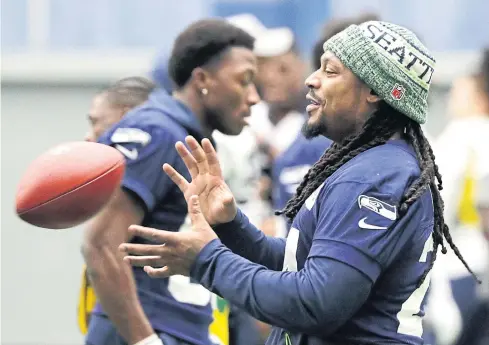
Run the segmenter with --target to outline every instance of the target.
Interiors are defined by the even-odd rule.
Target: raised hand
[[[217,237],[202,213],[198,197],[194,195],[189,197],[188,204],[189,216],[192,224],[191,231],[177,232],[173,232],[149,228],[137,225],[132,225],[129,229],[129,233],[133,236],[145,238],[156,244],[148,244],[126,243],[121,244],[119,248],[125,255],[124,260],[134,266],[144,267],[145,272],[150,276],[154,278],[164,278],[177,274],[189,276],[192,265],[200,252],[206,245]]]
[[[234,197],[224,180],[217,155],[211,143],[208,139],[203,139],[201,146],[194,137],[188,136],[185,140],[190,149],[190,152],[182,142],[177,142],[175,146],[179,155],[183,160],[191,176],[192,181],[188,181],[169,164],[164,164],[163,169],[165,172],[179,188],[184,195],[188,204],[192,195],[198,195],[203,215],[209,224],[215,225],[232,221],[236,215],[237,209]]]

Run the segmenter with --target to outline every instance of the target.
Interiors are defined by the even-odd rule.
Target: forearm
[[[97,247],[89,245],[84,247],[83,252],[90,281],[95,291],[97,298],[101,305],[104,311],[122,336],[129,344],[133,344],[153,334],[154,332],[138,300],[136,287],[132,272],[131,267],[122,261],[122,256],[116,250],[103,246]]]
[[[214,229],[223,244],[225,245],[235,253],[251,261],[262,265],[272,270],[281,270],[283,263],[285,251],[285,239],[266,236],[263,232],[256,228],[239,209],[236,217],[232,222],[215,226]]]
[[[304,269],[299,272],[274,272],[236,256],[216,240],[205,247],[196,262],[191,273],[192,277],[198,280],[202,285],[243,309],[256,318],[270,324],[292,331],[313,335],[324,336],[332,333],[354,314],[369,296],[372,282],[365,275],[350,266],[331,259],[321,258],[313,258]],[[349,292],[345,293],[346,286]]]

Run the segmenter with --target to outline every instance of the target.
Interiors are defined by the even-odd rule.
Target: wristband
[[[156,334],[152,334],[152,335],[142,340],[141,340],[134,344],[135,345],[164,345],[161,339]]]

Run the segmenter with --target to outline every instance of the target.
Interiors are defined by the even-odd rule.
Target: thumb
[[[194,230],[198,230],[203,229],[210,227],[203,214],[201,210],[199,199],[199,197],[195,195],[192,195],[189,200],[188,205],[188,210],[193,228]]]

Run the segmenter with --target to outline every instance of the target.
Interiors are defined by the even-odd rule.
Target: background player
[[[257,145],[249,127],[245,127],[239,135],[226,135],[216,131],[211,134],[215,142],[220,161],[222,165],[224,178],[236,197],[238,206],[250,214],[250,218],[257,223],[261,222],[262,216],[265,212],[261,201],[257,196],[257,185],[260,172],[260,168],[256,166]],[[213,295],[214,300],[213,307],[214,320],[210,327],[210,334],[216,343],[238,345],[259,344],[256,321],[242,310],[229,304],[217,295]],[[171,94],[174,88],[174,83],[168,74],[168,58],[163,53],[157,59],[151,70],[152,78],[157,85]]]
[[[453,236],[468,263],[479,276],[484,277],[489,273],[489,247],[484,235],[484,228],[487,232],[487,208],[489,204],[489,191],[488,187],[489,175],[489,139],[487,135],[489,131],[489,53],[485,52],[480,67],[473,75],[463,76],[455,80],[450,93],[449,106],[449,115],[453,117],[437,139],[435,150],[439,166],[444,172],[444,188],[442,193],[445,203],[445,215]],[[476,343],[477,324],[481,324],[477,315],[487,299],[487,287],[477,285],[459,262],[450,256],[443,256],[434,268],[430,291],[432,292],[428,304],[428,317],[436,332],[436,345],[447,345]]]
[[[86,134],[85,140],[95,142],[111,127],[121,120],[128,111],[141,104],[147,100],[149,95],[155,88],[155,84],[148,79],[141,77],[128,77],[117,81],[94,97],[88,114],[89,130]],[[82,281],[79,298],[78,307],[78,325],[82,334],[86,334],[91,314],[96,302],[96,297],[86,272],[86,267],[84,266],[82,274]]]
[[[158,240],[166,246],[122,244],[121,250],[138,256],[126,256],[126,260],[137,266],[144,266],[149,276],[163,277],[179,274],[191,275],[205,286],[246,309],[253,315],[276,326],[269,339],[268,344],[382,343],[422,344],[423,300],[429,285],[429,276],[439,245],[445,253],[445,239],[459,257],[463,259],[451,239],[443,217],[443,206],[439,192],[441,181],[430,146],[419,125],[426,121],[428,92],[435,61],[416,36],[406,29],[389,23],[374,21],[351,26],[325,43],[321,67],[305,81],[310,89],[306,136],[323,135],[330,137],[335,143],[305,176],[294,197],[282,211],[294,222],[286,243],[282,239],[268,238],[250,224],[242,213],[237,212],[234,201],[221,176],[218,161],[209,141],[203,140],[203,149],[193,138],[186,138],[192,154],[180,143],[177,149],[192,174],[191,184],[168,165],[163,168],[186,195],[194,231],[178,234],[135,226],[131,227],[131,233]],[[393,53],[384,54],[383,39],[396,43]],[[396,54],[401,50],[417,58],[406,61]],[[233,252],[221,243],[208,223],[213,225],[220,238]]]
[[[97,141],[100,136],[111,127],[121,120],[127,111],[145,102],[156,86],[151,80],[140,77],[128,77],[117,81],[105,90],[96,95],[93,100],[88,116],[90,128],[86,136],[86,141]],[[236,308],[230,310],[228,302],[213,294],[213,321],[210,326],[210,335],[215,343],[226,345],[230,343],[234,345],[257,343],[256,331],[252,321],[244,312]],[[90,318],[96,303],[95,293],[86,273],[86,266],[82,273],[82,281],[79,298],[78,309],[78,324],[83,335],[87,333]],[[168,88],[168,77],[166,60],[163,69],[160,73],[153,73],[153,79],[158,87]],[[171,92],[171,88],[166,90]]]
[[[181,172],[185,170],[173,148],[175,142],[190,134],[201,138],[209,137],[214,128],[229,135],[238,134],[246,123],[244,119],[250,112],[250,107],[259,100],[253,81],[256,70],[256,61],[252,52],[254,39],[243,31],[221,20],[203,20],[195,23],[179,35],[175,42],[169,64],[170,74],[177,87],[172,96],[162,90],[154,91],[144,105],[128,113],[118,124],[102,135],[99,142],[116,147],[127,157],[127,169],[121,189],[102,212],[92,221],[87,230],[83,250],[90,280],[94,287],[100,304],[95,308],[86,339],[87,344],[94,345],[122,342],[121,336],[129,345],[143,342],[158,344],[209,344],[208,328],[212,319],[210,307],[211,296],[207,290],[183,276],[176,276],[162,282],[150,279],[139,269],[130,270],[117,252],[118,244],[131,239],[127,232],[127,226],[136,223],[178,231],[184,227],[187,210],[182,194],[161,171],[161,164],[174,163]],[[132,243],[145,242],[140,238],[133,238]]]

